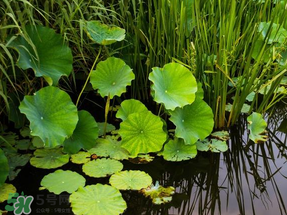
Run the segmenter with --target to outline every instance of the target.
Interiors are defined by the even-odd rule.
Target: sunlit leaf
[[[120,108],[117,112],[116,117],[121,119],[124,120],[130,115],[130,114],[139,112],[146,111],[148,110],[144,104],[143,104],[138,100],[132,99],[128,99],[130,100],[126,100],[121,103],[121,107]]]
[[[9,194],[12,195],[10,194],[16,193],[16,188],[11,184],[4,183],[6,184],[2,184],[0,187],[0,203],[4,202],[4,201],[8,200],[9,196]]]
[[[278,43],[282,44],[285,40],[287,37],[287,30],[282,27],[281,25],[273,23],[271,24],[270,22],[266,23],[267,22],[262,22],[259,24],[258,31],[261,35],[261,39],[264,40],[267,38],[268,38],[267,43],[270,44],[274,43]],[[271,28],[271,32],[267,32],[270,31],[270,27]]]
[[[247,118],[248,124],[248,128],[250,132],[249,137],[250,139],[256,143],[263,142],[267,141],[268,136],[266,134],[265,136],[267,124],[265,120],[263,118],[261,114],[254,112]]]
[[[71,155],[71,162],[77,164],[83,164],[89,162],[91,159],[91,153],[87,152],[86,152],[81,151],[76,154]]]
[[[211,137],[213,137],[220,140],[225,141],[229,140],[230,136],[229,138],[229,134],[228,131],[216,131],[212,133],[211,132]]]
[[[196,143],[197,150],[202,151],[209,151],[218,153],[220,152],[224,152],[228,150],[228,145],[227,147],[226,141],[221,140],[217,139],[213,139],[209,140],[205,139],[206,140],[198,141]]]

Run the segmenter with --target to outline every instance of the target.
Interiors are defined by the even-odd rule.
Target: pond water
[[[162,185],[175,187],[176,191],[171,202],[164,205],[154,206],[151,201],[136,191],[126,191],[122,192],[124,198],[128,204],[128,208],[124,214],[138,215],[145,214],[192,215],[210,214],[247,215],[254,214],[267,215],[272,214],[276,215],[283,214],[287,214],[286,206],[287,198],[287,167],[286,163],[287,159],[287,138],[285,133],[278,131],[282,129],[281,122],[286,116],[286,110],[280,109],[269,119],[268,133],[269,137],[268,142],[257,144],[247,141],[246,122],[244,118],[241,119],[239,124],[230,129],[229,150],[225,153],[218,154],[214,153],[201,153],[193,160],[182,162],[167,162],[160,158],[155,158],[150,164],[134,164],[128,161],[124,161],[124,169],[139,169],[148,172],[152,177],[154,181],[159,181]],[[69,195],[65,193],[57,196],[48,192],[47,190],[39,190],[40,182],[44,175],[56,171],[54,170],[45,170],[37,169],[28,164],[22,170],[13,183],[16,187],[18,192],[23,191],[25,195],[30,195],[34,196],[34,201],[32,204],[32,214],[72,214],[68,200]],[[85,176],[81,169],[81,165],[68,164],[60,168],[76,171]],[[108,178],[98,179],[87,177],[87,184],[104,183],[108,183]],[[1,203],[0,208],[5,206]]]

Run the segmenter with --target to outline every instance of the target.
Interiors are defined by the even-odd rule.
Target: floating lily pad
[[[135,156],[140,153],[144,153],[155,152],[160,151],[167,137],[166,133],[163,130],[163,123],[159,117],[154,115],[149,111],[145,112],[135,113],[129,115],[127,119],[120,124],[119,134],[121,135],[122,139],[122,147],[130,152],[131,156]]]
[[[146,111],[148,110],[145,105],[140,102],[140,101],[133,99],[128,99],[130,100],[126,100],[121,103],[121,107],[120,108],[117,112],[116,117],[121,119],[124,120],[131,114],[133,113],[137,113],[141,112]]]
[[[114,187],[121,190],[140,190],[144,188],[146,188],[151,185],[152,181],[152,178],[146,173],[142,171],[136,170],[132,170],[128,171],[122,171],[115,174],[110,177],[109,183]]]
[[[101,157],[109,157],[113,159],[120,160],[128,159],[129,157],[129,152],[125,149],[121,147],[121,141],[118,141],[114,139],[110,136],[107,136],[105,140],[101,138],[97,140],[97,143],[95,147],[89,150],[89,153],[94,154]]]
[[[87,28],[88,34],[92,40],[93,40],[97,43],[103,45],[109,45],[115,42],[124,40],[125,36],[125,30],[121,28],[114,26],[110,26],[103,24],[98,21],[87,21]]]
[[[90,81],[94,89],[98,89],[98,91],[102,97],[104,97],[110,95],[110,98],[113,98],[115,96],[121,96],[122,93],[126,92],[126,87],[131,85],[131,82],[135,77],[134,73],[133,73],[131,68],[122,60],[118,58],[112,57],[111,57],[106,60],[99,63],[98,64],[96,69],[92,72]]]
[[[44,149],[37,149],[34,153],[34,158],[33,156],[30,160],[31,165],[38,168],[49,169],[57,168],[62,166],[69,162],[69,155],[67,154],[63,154],[61,148],[56,148],[48,149],[50,148],[46,148]]]
[[[176,108],[175,111],[170,112],[171,114],[170,120],[176,125],[175,135],[178,137],[183,138],[186,144],[194,144],[199,139],[203,140],[205,138],[212,132],[214,124],[213,113],[210,107],[202,100],[196,99],[191,105],[187,105],[182,108]]]
[[[39,148],[44,148],[45,146],[45,144],[40,137],[36,136],[35,135],[32,139],[32,143],[34,147]]]
[[[67,93],[57,88],[57,87],[50,86],[43,88],[37,92],[32,96],[25,96],[19,107],[20,111],[26,115],[30,122],[31,136],[39,136],[43,141],[47,147],[53,147],[59,145],[63,143],[65,139],[71,136],[75,128],[78,121],[78,115],[76,107]]]
[[[84,215],[82,214],[89,215],[118,215],[124,212],[127,207],[126,203],[122,197],[121,193],[115,188],[108,185],[97,184],[95,185],[90,185],[85,187],[81,187],[75,192],[71,194],[69,200],[71,204],[72,210],[75,215]]]
[[[191,145],[185,145],[183,139],[179,139],[177,138],[173,140],[171,140],[165,144],[163,152],[160,154],[163,155],[164,159],[168,161],[177,161],[188,160],[193,158],[196,157],[197,153],[196,145],[195,144]]]
[[[71,155],[71,162],[77,164],[83,164],[89,162],[91,159],[91,153],[87,152],[86,152],[81,151],[76,154]]]
[[[154,100],[159,103],[163,103],[166,109],[174,110],[177,107],[182,107],[188,104],[191,104],[195,99],[195,94],[197,90],[197,84],[195,79],[191,72],[185,67],[180,64],[176,63],[170,63],[161,68],[155,67],[149,76],[149,80],[153,82],[153,84],[151,87],[154,92]]]
[[[155,157],[148,154],[139,154],[135,157],[129,157],[132,158],[128,160],[131,162],[137,164],[146,164],[153,161]]]
[[[30,132],[31,132],[29,127],[22,127],[24,128],[20,129],[20,133],[23,138],[31,138]]]
[[[99,128],[98,135],[100,136],[104,135],[104,123],[100,122],[102,123],[98,123],[98,130]],[[111,132],[115,130],[116,130],[115,126],[111,124],[107,123],[106,132],[107,133]]]
[[[1,203],[9,199],[9,194],[16,193],[16,188],[11,184],[9,184],[5,183],[4,185],[3,183],[1,187],[0,185],[0,203]]]
[[[6,180],[7,177],[9,173],[9,169],[8,160],[4,153],[2,149],[0,149],[0,167],[1,165],[0,174],[0,188],[3,185]]]
[[[212,133],[211,132],[211,137],[213,137],[223,141],[225,141],[229,140],[230,136],[229,138],[229,134],[228,131],[217,131]]]
[[[103,158],[101,159],[93,160],[88,162],[83,165],[83,172],[87,175],[91,177],[99,178],[101,177],[105,177],[109,175],[111,175],[123,169],[123,164],[120,162],[116,160]]]
[[[265,120],[263,118],[261,114],[254,112],[247,118],[248,124],[248,128],[250,131],[249,138],[256,143],[263,142],[267,141],[268,136],[266,134],[265,136],[267,124]]]
[[[175,188],[171,186],[167,187],[166,188],[160,185],[159,184],[157,181],[155,185],[151,185],[150,187],[142,189],[141,192],[145,195],[143,196],[149,197],[151,198],[153,203],[156,204],[162,204],[170,202],[172,200],[172,196],[174,193]]]
[[[75,191],[80,187],[84,187],[86,181],[84,177],[77,173],[69,170],[66,171],[62,170],[56,170],[56,171],[45,176],[43,178],[41,181],[41,186],[40,190],[46,189],[58,195],[63,192],[66,192],[71,193]]]
[[[208,140],[206,139],[202,141],[197,141],[196,145],[197,149],[197,150],[202,151],[208,151],[220,153],[218,152],[224,152],[228,150],[228,147],[226,141],[218,140],[219,139],[214,139]]]
[[[77,153],[80,149],[84,149],[87,150],[95,146],[96,145],[96,141],[98,137],[98,127],[97,123],[94,118],[89,112],[83,110],[78,112],[79,120],[75,129],[72,136],[64,141],[64,151],[72,154]]]
[[[23,69],[33,68],[36,77],[43,76],[50,85],[57,85],[59,80],[61,76],[68,76],[72,71],[73,58],[71,50],[65,43],[61,35],[55,33],[53,29],[41,26],[29,25],[25,27],[27,35],[29,36],[30,42],[27,42],[24,37],[20,36],[13,41],[10,46],[15,48],[19,52],[19,56],[18,65]],[[31,45],[32,42],[33,48]]]

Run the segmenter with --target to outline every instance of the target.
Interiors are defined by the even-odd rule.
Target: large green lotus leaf
[[[86,152],[81,151],[76,154],[71,155],[71,162],[77,164],[83,164],[89,162],[91,159],[91,153],[87,152]]]
[[[93,160],[88,162],[83,165],[83,172],[87,175],[91,177],[99,178],[101,177],[105,177],[109,175],[111,175],[123,169],[123,164],[120,162],[116,160],[103,158],[101,159]]]
[[[34,158],[33,156],[30,160],[31,165],[38,168],[49,169],[57,168],[62,166],[69,162],[69,155],[67,154],[63,154],[61,148],[53,148],[51,149],[48,148],[44,149],[37,149],[34,153]]]
[[[175,194],[174,193],[175,188],[171,186],[167,187],[164,187],[160,185],[159,184],[157,181],[155,185],[151,185],[150,187],[142,189],[141,192],[145,195],[143,196],[149,197],[151,198],[153,203],[156,204],[162,204],[170,202],[172,199],[171,195]]]
[[[267,140],[268,136],[264,134],[266,133],[265,128],[266,130],[267,124],[265,120],[264,120],[261,114],[254,112],[247,118],[248,124],[248,128],[250,131],[249,138],[256,143],[263,142],[264,142]]]
[[[126,203],[122,197],[122,196],[118,189],[115,188],[108,185],[103,185],[99,183],[95,185],[90,185],[85,187],[81,187],[75,192],[71,194],[69,200],[71,204],[72,210],[75,215],[118,215],[124,212],[127,207]]]
[[[97,123],[94,118],[89,112],[83,110],[78,112],[79,120],[75,129],[72,136],[65,140],[64,145],[64,151],[72,154],[76,153],[81,149],[83,149],[87,150],[95,146],[96,144],[96,140],[98,137],[98,127]]]
[[[11,184],[4,183],[6,184],[2,184],[0,187],[0,203],[1,203],[9,199],[9,195],[10,193],[10,197],[12,193],[16,193],[16,188]]]
[[[194,144],[199,139],[203,140],[205,138],[212,132],[214,124],[213,115],[212,109],[202,100],[196,99],[191,105],[187,105],[182,108],[176,108],[174,111],[170,112],[171,114],[170,120],[176,125],[175,135],[178,137],[183,138],[186,144]]]
[[[209,151],[218,153],[220,152],[224,152],[228,150],[228,145],[227,147],[226,141],[221,140],[217,139],[213,139],[209,140],[206,139],[202,141],[197,141],[196,144],[197,150],[202,151]]]
[[[122,139],[122,147],[126,149],[130,152],[131,156],[135,156],[140,153],[144,153],[155,152],[160,151],[167,137],[166,133],[163,130],[163,123],[159,117],[152,114],[152,113],[148,111],[146,112],[134,113],[129,115],[127,119],[120,124],[119,134],[121,135]]]
[[[92,40],[93,40],[97,43],[103,45],[109,45],[115,42],[124,40],[125,36],[125,30],[116,26],[110,26],[103,24],[98,21],[87,21],[87,30],[88,34]]]
[[[32,96],[25,96],[19,107],[20,111],[26,115],[30,122],[31,135],[35,136],[39,136],[44,142],[46,147],[52,147],[63,144],[64,140],[72,135],[76,127],[78,120],[78,113],[76,107],[67,93],[57,88],[58,87],[49,86],[43,88],[37,92]]]
[[[122,93],[126,92],[126,87],[132,84],[131,83],[131,82],[135,77],[134,73],[133,73],[131,68],[127,65],[126,65],[124,61],[118,58],[112,57],[111,57],[106,60],[99,63],[98,64],[96,69],[92,72],[90,81],[94,89],[98,89],[98,91],[102,97],[110,95],[112,99],[115,95],[120,97]]]
[[[73,58],[72,53],[70,48],[65,44],[61,35],[55,33],[53,29],[41,26],[26,26],[26,32],[31,40],[29,44],[24,37],[20,36],[13,41],[10,45],[19,51],[19,57],[18,64],[22,69],[26,69],[31,68],[34,70],[36,77],[44,77],[50,85],[57,85],[60,78],[63,75],[67,76],[71,73],[72,69]],[[33,48],[31,45],[32,42]]]
[[[261,39],[264,40],[268,37],[267,43],[270,44],[274,43],[278,43],[282,44],[285,40],[287,37],[287,30],[282,27],[281,25],[273,23],[271,24],[270,22],[266,23],[267,22],[262,22],[259,24],[258,31],[261,35]],[[268,34],[269,28],[271,28],[271,32]]]
[[[148,110],[145,105],[140,102],[140,101],[133,99],[128,99],[130,100],[126,100],[121,103],[121,107],[120,108],[117,112],[116,117],[121,119],[124,120],[131,114],[134,113],[143,112],[141,111],[146,111]]]
[[[129,157],[129,152],[125,149],[121,147],[121,141],[118,141],[111,137],[112,136],[107,136],[106,139],[99,138],[95,147],[89,150],[89,153],[92,154],[96,154],[97,156],[104,157],[109,157],[113,159],[120,160],[128,159]]]
[[[1,165],[0,174],[0,188],[3,185],[6,180],[7,177],[9,173],[9,169],[8,160],[4,153],[2,149],[0,149],[0,167]]]
[[[40,190],[46,189],[58,195],[63,192],[66,192],[71,193],[75,191],[80,187],[84,187],[86,182],[85,178],[81,175],[75,172],[68,170],[67,171],[61,170],[56,170],[56,171],[45,176],[43,178],[41,181],[41,186]]]
[[[149,76],[149,80],[153,82],[153,84],[151,87],[154,92],[154,100],[159,103],[163,103],[166,109],[174,110],[177,107],[182,107],[188,104],[191,104],[195,99],[195,94],[197,90],[197,84],[195,79],[191,72],[186,68],[180,64],[176,63],[170,63],[161,68],[155,67]]]
[[[101,122],[99,123],[98,124],[99,136],[105,135],[104,134],[104,124],[106,123]],[[111,132],[115,130],[116,130],[115,126],[111,124],[107,123],[106,132],[107,133]]]
[[[131,170],[129,171],[122,171],[115,174],[110,177],[109,183],[114,187],[121,190],[141,190],[142,188],[146,188],[152,184],[152,178],[146,173],[142,171],[136,170]]]
[[[194,158],[197,154],[196,144],[190,145],[185,145],[183,139],[179,139],[177,138],[173,140],[171,140],[165,144],[163,152],[160,154],[163,155],[164,159],[168,161],[177,161],[188,160]]]

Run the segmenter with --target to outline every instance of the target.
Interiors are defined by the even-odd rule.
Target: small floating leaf
[[[87,28],[88,34],[92,40],[93,40],[97,43],[103,45],[109,45],[113,43],[118,41],[122,41],[125,37],[125,30],[121,28],[114,26],[110,26],[103,24],[98,21],[87,21]]]
[[[121,96],[122,93],[126,92],[126,87],[132,84],[131,83],[131,82],[135,77],[134,73],[133,73],[131,68],[122,60],[118,58],[112,57],[111,57],[106,60],[99,63],[98,64],[96,69],[92,72],[90,81],[94,89],[98,89],[98,91],[102,97],[104,97],[110,95],[110,98],[113,98],[115,96]]]
[[[230,136],[229,138],[229,134],[228,131],[218,131],[211,133],[211,136],[220,140],[225,141],[229,140]]]
[[[214,139],[208,140],[206,139],[202,141],[197,141],[196,146],[199,151],[209,151],[218,153],[220,152],[224,152],[228,150],[228,145],[227,147],[226,141],[218,140],[219,139]]]
[[[196,81],[194,77],[191,72],[185,67],[180,64],[176,63],[170,63],[161,68],[155,67],[149,76],[149,80],[153,82],[153,84],[151,87],[154,92],[154,100],[159,103],[163,103],[166,109],[174,110],[177,107],[182,107],[188,104],[191,104],[195,99],[195,94],[197,90],[197,86]]]
[[[41,181],[41,190],[46,189],[58,195],[63,192],[66,192],[71,193],[75,191],[80,187],[84,187],[86,181],[84,177],[77,173],[69,170],[66,171],[62,170],[56,170],[56,171],[45,176],[43,178]]]
[[[3,185],[6,180],[7,177],[9,173],[9,169],[8,160],[4,153],[2,149],[0,149],[0,168],[1,166],[0,171],[0,188]]]
[[[75,192],[71,194],[69,200],[71,204],[72,210],[75,215],[118,215],[124,212],[126,208],[126,203],[122,197],[121,193],[115,188],[108,185],[97,184],[95,185],[90,185],[85,187],[81,187]]]
[[[135,156],[140,153],[144,153],[155,152],[160,151],[167,137],[166,133],[163,130],[163,123],[160,118],[161,117],[156,116],[149,111],[145,112],[135,113],[129,115],[127,119],[120,124],[119,134],[121,135],[122,139],[122,147],[129,151],[131,156]]]
[[[91,177],[99,178],[100,177],[105,177],[109,175],[111,175],[123,169],[123,164],[117,160],[109,159],[102,158],[102,159],[93,160],[88,162],[83,165],[83,172],[87,175]]]
[[[248,113],[250,109],[250,105],[244,103],[241,110],[241,113]],[[230,112],[232,108],[232,104],[228,103],[227,105],[226,103],[225,110],[229,112]]]
[[[16,188],[11,184],[9,184],[5,183],[4,185],[3,183],[1,187],[0,185],[0,203],[1,203],[9,199],[9,194],[16,193]]]
[[[53,147],[62,144],[66,138],[72,135],[78,121],[78,113],[76,107],[71,100],[70,96],[65,92],[56,87],[50,86],[43,88],[37,92],[32,96],[25,96],[19,107],[20,111],[26,115],[30,122],[31,136],[39,136],[43,141],[47,147]]]
[[[69,155],[67,154],[63,154],[61,148],[56,148],[48,149],[50,148],[46,148],[44,149],[37,149],[34,153],[34,158],[33,156],[30,160],[31,165],[38,168],[49,169],[57,168],[62,166],[69,162]]]
[[[148,154],[138,154],[137,157],[129,157],[132,158],[128,160],[132,163],[139,164],[146,164],[153,161],[155,157]]]
[[[140,102],[140,101],[133,99],[128,99],[130,100],[126,100],[121,103],[121,107],[120,108],[117,112],[116,117],[122,119],[124,121],[129,115],[133,113],[137,113],[141,112],[146,111],[148,110],[145,105]]]
[[[156,204],[162,204],[170,202],[172,199],[171,195],[175,194],[174,193],[175,188],[171,186],[167,187],[166,188],[158,184],[160,183],[156,182],[156,185],[151,185],[150,187],[142,189],[141,192],[145,195],[143,196],[149,197],[151,198],[153,203]]]
[[[77,164],[83,164],[89,162],[91,159],[91,153],[87,152],[86,152],[81,151],[76,154],[71,155],[71,162]]]
[[[173,111],[169,113],[171,113],[170,121],[172,121],[176,126],[175,133],[176,137],[184,138],[185,144],[194,144],[199,139],[203,140],[205,138],[212,132],[214,124],[213,113],[210,107],[202,100],[196,99],[191,105],[187,105],[182,108],[177,108]]]
[[[248,124],[248,128],[250,131],[249,138],[256,143],[263,142],[267,141],[268,136],[266,134],[265,136],[267,124],[265,120],[263,118],[261,114],[254,112],[247,118]]]
[[[110,177],[109,183],[114,187],[121,190],[140,190],[144,188],[146,188],[151,185],[152,181],[152,179],[149,174],[146,173],[142,171],[136,170],[131,170],[129,171],[122,171],[115,174]]]
[[[165,144],[163,152],[160,154],[163,155],[164,159],[168,161],[177,161],[188,160],[194,158],[197,154],[196,144],[190,145],[185,145],[183,139],[179,139],[177,138],[173,140],[171,140]]]

